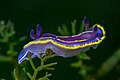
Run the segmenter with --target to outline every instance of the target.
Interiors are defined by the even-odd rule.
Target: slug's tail
[[[28,50],[27,49],[23,49],[20,53],[18,57],[18,63],[21,64],[24,60],[28,59],[27,52],[28,54]]]
[[[32,52],[27,48],[24,48],[20,53],[18,57],[18,63],[21,64],[24,60],[28,60],[28,51],[30,53],[30,57],[33,58],[38,57],[39,59],[40,56],[38,53]],[[44,56],[43,54],[40,55]]]

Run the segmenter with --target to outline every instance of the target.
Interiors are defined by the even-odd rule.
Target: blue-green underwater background
[[[45,33],[52,33],[58,35],[60,35],[58,31],[58,26],[60,26],[63,24],[67,25],[68,29],[71,29],[71,23],[75,18],[77,21],[77,26],[76,30],[79,31],[79,27],[85,15],[89,20],[91,28],[95,23],[101,24],[104,28],[106,32],[106,39],[99,45],[97,49],[90,49],[90,50],[86,52],[89,56],[92,59],[88,60],[83,60],[83,63],[89,66],[93,66],[94,68],[93,70],[88,72],[88,74],[94,74],[100,67],[102,63],[106,61],[109,57],[111,57],[118,48],[120,48],[120,25],[119,27],[120,21],[120,1],[118,0],[0,0],[0,20],[9,21],[9,20],[13,22],[16,33],[14,37],[14,40],[16,40],[22,36],[26,36],[28,38],[27,39],[14,48],[19,52],[21,51],[23,46],[28,42],[32,40],[29,36],[29,33],[31,29],[35,29],[36,25],[40,23],[43,29],[44,34]],[[57,62],[59,63],[55,66],[55,70],[50,72],[52,75],[49,80],[84,80],[81,75],[78,74],[78,69],[71,67],[70,68],[70,63],[72,63],[76,61],[76,57],[66,58],[58,57],[56,57],[52,60]],[[12,74],[14,67],[11,62],[0,62],[0,79],[13,80]],[[118,61],[110,71],[105,75],[102,77],[96,79],[98,80],[120,80],[120,55]],[[6,55],[7,47],[3,45],[5,44],[0,43],[0,54],[5,55]],[[16,56],[15,61],[17,61],[17,57]],[[37,64],[37,60],[35,60],[36,65]],[[31,65],[28,62],[27,65]],[[6,51],[3,51],[3,47],[4,49]],[[21,69],[22,71],[22,66]]]

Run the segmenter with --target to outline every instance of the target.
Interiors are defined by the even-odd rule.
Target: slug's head
[[[96,37],[100,38],[104,37],[105,39],[105,31],[103,27],[97,24],[96,24],[90,29],[95,33]]]
[[[92,30],[94,33],[93,33],[97,38],[101,38],[104,39],[105,37],[105,31],[103,27],[98,24],[95,24],[91,29],[89,26],[89,22],[87,17],[84,17],[84,22],[85,30],[87,31],[91,30],[90,31]]]

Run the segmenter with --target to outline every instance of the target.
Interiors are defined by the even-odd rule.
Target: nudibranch
[[[80,33],[76,35],[68,36],[57,36],[53,34],[48,33],[42,34],[42,29],[40,25],[38,23],[36,30],[36,34],[34,34],[34,30],[31,30],[30,35],[31,38],[35,40],[33,41],[32,41],[25,45],[23,49],[20,53],[18,57],[18,62],[19,64],[23,62],[24,60],[28,60],[28,51],[30,54],[31,58],[40,57],[41,54],[43,57],[46,50],[47,49],[51,49],[53,51],[55,56],[71,57],[77,55],[81,53],[79,52],[84,52],[89,50],[92,46],[95,49],[99,43],[101,43],[105,37],[105,33],[104,29],[101,25],[97,24],[96,23],[93,27],[89,28],[89,22],[87,18],[85,17],[84,16],[84,21],[85,31]]]

